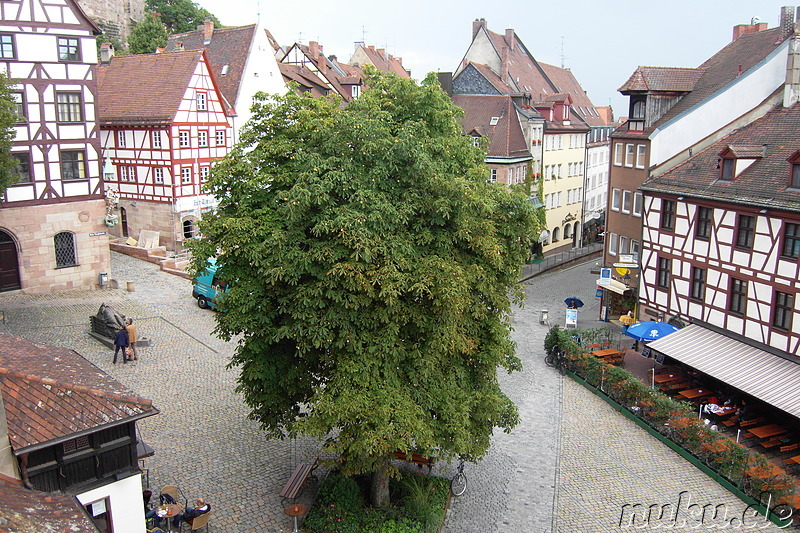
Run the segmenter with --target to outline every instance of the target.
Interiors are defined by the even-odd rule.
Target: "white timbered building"
[[[97,132],[95,71],[97,59],[95,36],[99,31],[73,0],[5,0],[0,3],[0,53],[3,67],[16,82],[14,92],[20,117],[11,154],[19,161],[17,183],[6,190],[0,203],[0,291],[22,289],[32,293],[95,287],[99,282],[99,273],[109,271],[110,255],[104,220],[104,204],[99,162],[99,141]]]
[[[788,88],[786,106],[778,105],[760,119],[736,131],[658,177],[649,178],[641,188],[645,193],[642,283],[638,300],[646,313],[690,324],[682,329],[649,344],[650,349],[677,360],[795,416],[800,416],[800,239],[800,128],[800,104],[796,103],[799,85]]]
[[[106,189],[119,192],[119,224],[111,230],[117,236],[139,238],[141,230],[159,231],[160,244],[170,250],[180,250],[186,240],[196,236],[196,222],[203,212],[216,207],[216,199],[202,191],[203,182],[209,177],[214,162],[225,157],[232,146],[232,132],[226,105],[209,65],[205,52],[200,49],[148,55],[137,55],[111,58],[110,63],[101,65],[98,71],[100,132]]]

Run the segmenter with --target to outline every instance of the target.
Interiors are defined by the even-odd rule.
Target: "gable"
[[[477,70],[474,65],[470,64],[452,80],[454,94],[472,94],[495,95],[501,94],[487,78]]]

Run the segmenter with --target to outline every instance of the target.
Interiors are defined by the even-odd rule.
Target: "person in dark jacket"
[[[210,505],[205,502],[203,498],[197,498],[195,502],[195,508],[190,508],[188,507],[173,518],[173,527],[180,527],[181,520],[191,525],[193,519],[210,511]]]
[[[113,364],[116,364],[119,351],[122,350],[123,359],[123,363],[127,363],[127,357],[125,352],[126,348],[130,346],[128,333],[124,326],[120,326],[115,335],[115,341],[114,339],[115,348]]]

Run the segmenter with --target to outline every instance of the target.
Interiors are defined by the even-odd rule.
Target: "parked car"
[[[215,257],[208,260],[209,265],[207,269],[193,279],[193,289],[192,296],[197,299],[198,306],[203,309],[211,308],[215,308],[215,299],[221,293],[228,292],[229,288],[229,283],[217,277],[217,267]]]

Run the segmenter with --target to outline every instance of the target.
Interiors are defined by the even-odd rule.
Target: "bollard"
[[[135,292],[135,287],[134,282],[130,281],[128,281],[127,284],[127,291],[130,292]]]

